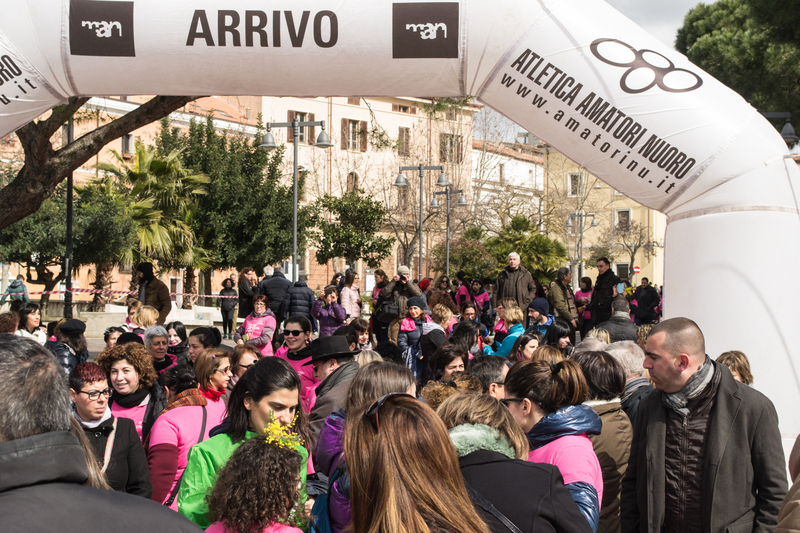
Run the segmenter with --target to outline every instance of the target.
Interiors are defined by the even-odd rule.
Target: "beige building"
[[[603,248],[611,253],[612,267],[619,277],[637,285],[643,276],[659,286],[663,285],[664,259],[663,244],[667,217],[661,213],[645,207],[619,193],[556,150],[543,143],[540,147],[544,164],[545,185],[542,217],[545,233],[567,245],[574,278],[588,275],[594,282],[598,272],[591,259],[597,256],[597,248]],[[577,288],[580,282],[573,278],[573,287]],[[635,274],[635,267],[639,268],[639,273]]]

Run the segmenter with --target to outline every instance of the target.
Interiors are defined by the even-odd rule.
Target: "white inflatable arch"
[[[298,0],[269,2],[250,0],[18,0],[7,5],[0,20],[0,138],[73,95],[201,94],[301,96],[472,95],[542,138],[622,193],[668,216],[665,257],[666,315],[694,318],[706,335],[708,353],[713,357],[728,349],[742,349],[752,360],[757,386],[775,402],[785,436],[799,433],[800,419],[794,410],[800,403],[798,290],[792,279],[776,279],[800,265],[800,216],[797,203],[798,171],[777,131],[737,95],[600,0],[483,0],[394,2],[386,0]]]

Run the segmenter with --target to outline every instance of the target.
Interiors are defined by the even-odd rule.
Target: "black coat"
[[[239,279],[238,290],[238,296],[239,294],[238,303],[239,303],[238,318],[245,318],[253,312],[253,299],[254,291],[248,279],[243,276]]]
[[[237,301],[237,292],[232,288],[223,288],[219,293],[220,296],[231,296],[235,298],[217,298],[216,306],[220,308],[223,313],[231,312],[236,307]]]
[[[309,288],[305,281],[296,281],[294,285],[288,288],[281,312],[282,317],[288,317],[294,315],[301,315],[306,317],[311,321],[311,310],[314,304],[316,297],[313,290]]]
[[[638,328],[630,319],[628,313],[620,312],[620,315],[614,315],[608,320],[597,325],[597,328],[606,330],[609,334],[612,343],[627,340],[637,342],[637,334]]]
[[[788,486],[784,456],[776,411],[771,401],[758,391],[734,380],[730,372],[716,362],[712,362],[721,379],[710,415],[706,437],[706,449],[701,491],[702,531],[709,533],[768,533],[775,530],[779,509]],[[644,398],[639,405],[628,467],[623,483],[621,503],[622,533],[660,533],[665,515],[665,451],[668,415],[662,401],[663,392],[658,390]]]
[[[588,309],[591,313],[593,324],[599,324],[608,320],[612,317],[611,305],[613,298],[613,287],[621,282],[618,276],[609,268],[605,273],[597,277],[593,291],[591,300],[588,305]]]
[[[64,369],[67,375],[80,363],[87,361],[89,357],[88,351],[86,350],[82,353],[77,353],[67,344],[63,342],[48,340],[45,344],[45,348],[48,348],[54,355]]]
[[[639,320],[644,323],[651,323],[657,318],[657,314],[655,310],[658,306],[660,302],[660,298],[655,288],[649,285],[645,287],[639,286],[634,293],[634,297],[637,303],[634,313]]]
[[[556,466],[519,460],[513,460],[497,452],[479,449],[460,458],[459,463],[464,480],[477,492],[489,501],[524,533],[591,533],[591,529],[564,484],[562,476]],[[495,517],[478,505],[474,506],[493,533],[508,533],[508,529]]]
[[[269,307],[277,317],[279,324],[281,321],[280,310],[288,289],[292,286],[292,282],[285,277],[282,272],[276,272],[273,277],[263,284],[264,294],[267,296]]]
[[[9,533],[32,532],[88,533],[106,524],[117,533],[184,533],[200,533],[200,529],[181,515],[150,500],[113,491],[98,490],[84,485],[87,473],[84,453],[76,437],[68,431],[57,431],[0,443],[0,515],[2,519],[2,530]]]
[[[117,429],[115,435],[109,464],[106,471],[106,479],[113,490],[142,496],[149,499],[153,492],[146,456],[132,420],[124,418],[117,418]],[[91,445],[98,462],[102,467],[105,451],[109,436],[113,428],[114,417],[113,416],[95,428],[90,428],[83,426],[84,432]]]

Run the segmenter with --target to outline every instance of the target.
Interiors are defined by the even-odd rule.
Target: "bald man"
[[[787,488],[784,458],[776,411],[770,400],[755,390],[734,380],[729,370],[706,356],[703,335],[697,324],[687,318],[672,318],[655,325],[648,336],[644,366],[657,389],[640,402],[634,428],[634,435],[628,467],[622,490],[621,533],[772,533],[775,528],[779,509]]]

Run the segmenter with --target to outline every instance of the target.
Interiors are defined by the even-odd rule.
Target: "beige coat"
[[[776,533],[800,532],[800,435],[795,443],[789,459],[789,468],[790,474],[794,482],[790,488],[782,504],[779,514],[776,529]]]

